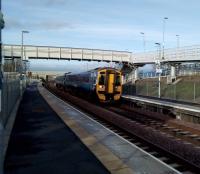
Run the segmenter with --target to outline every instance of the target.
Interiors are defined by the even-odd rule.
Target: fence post
[[[176,101],[176,83],[174,86],[174,98]]]
[[[195,103],[196,100],[196,85],[194,81],[193,92],[193,99]]]

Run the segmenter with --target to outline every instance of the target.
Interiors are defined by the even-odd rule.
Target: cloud
[[[33,0],[35,1],[31,0],[20,0],[21,2],[22,3],[28,5],[40,7],[42,6],[42,7],[44,6],[46,7],[55,6],[53,7],[58,6],[62,6],[67,4],[73,0]]]
[[[51,6],[54,5],[65,5],[66,4],[68,0],[46,0],[44,1],[45,5]]]
[[[56,30],[71,29],[75,28],[75,25],[71,23],[65,21],[59,20],[50,20],[52,19],[44,20],[32,21],[16,20],[13,18],[9,17],[5,17],[5,29],[11,30],[20,29],[27,29],[44,30]]]
[[[5,19],[5,29],[19,29],[23,28],[23,24],[18,20],[16,20],[12,18],[5,16],[4,19],[5,17],[4,21]]]
[[[143,31],[144,31],[144,26],[140,25],[124,25],[120,24],[116,25],[117,24],[109,25],[91,25],[83,24],[81,25],[80,25],[75,28],[74,27],[74,31],[84,34],[89,35],[102,36],[110,38],[112,37],[117,38],[125,38],[123,39],[131,38],[131,40],[141,40],[142,35],[141,37],[140,32]],[[161,38],[162,34],[161,31],[154,30],[152,29],[148,29],[148,33],[144,32],[149,35],[148,36],[146,39],[146,40],[150,40],[155,39],[157,40]]]
[[[61,21],[45,21],[43,22],[39,22],[34,24],[34,26],[36,29],[51,30],[56,30],[69,29],[73,29],[75,26],[72,24],[67,22]]]

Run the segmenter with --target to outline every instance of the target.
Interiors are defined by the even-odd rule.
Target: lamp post
[[[24,47],[23,49],[24,45],[23,46],[24,39],[24,34],[28,34],[30,32],[28,31],[22,31],[21,36],[21,60],[23,60],[24,54]]]
[[[21,33],[21,59],[20,63],[21,67],[20,70],[20,86],[21,90],[20,88],[21,94],[22,97],[23,90],[22,77],[23,70],[23,66],[24,60],[23,62],[24,58],[24,34],[28,34],[30,32],[28,31],[23,30]],[[25,61],[25,65],[26,67],[26,62]],[[25,69],[25,74],[26,72],[26,68]],[[25,82],[26,84],[26,81]]]
[[[176,60],[178,57],[179,48],[180,44],[179,46],[180,42],[179,44],[180,39],[180,35],[177,34],[176,37],[177,46],[176,51]]]
[[[2,109],[1,107],[2,103],[2,95],[1,95],[3,83],[3,74],[2,59],[2,42],[1,31],[4,27],[4,22],[3,15],[1,11],[1,0],[0,1],[0,114]],[[1,170],[1,166],[2,162],[0,158],[0,173],[2,172]],[[0,130],[1,128],[1,123],[2,125],[1,119],[0,117]],[[0,152],[1,154],[1,149]]]
[[[23,63],[22,65],[24,58],[24,34],[28,34],[30,32],[28,31],[23,30],[21,33],[21,63],[20,61],[21,66],[21,70],[20,71],[22,75],[23,67]]]
[[[156,43],[154,44],[158,46],[158,53],[159,51],[158,55],[159,53],[158,60],[156,62],[156,74],[157,72],[159,76],[158,77],[158,98],[162,97],[161,96],[161,74],[162,72],[160,63],[161,55],[161,44],[160,43]]]
[[[168,18],[169,17],[164,17],[163,20],[163,36],[162,49],[162,59],[164,59],[164,53],[165,39],[165,31],[166,21]]]
[[[3,74],[2,59],[2,44],[1,31],[4,27],[4,22],[3,15],[1,11],[1,0],[0,1],[0,140],[2,143],[4,139],[3,124],[3,119],[2,115],[3,111],[2,104],[3,99],[2,95],[3,81]],[[0,157],[0,173],[3,173],[3,159],[4,158]],[[0,148],[0,155],[3,156],[3,148]]]
[[[177,34],[176,36],[177,44],[177,50],[180,46],[180,35]]]
[[[3,14],[1,11],[1,0],[0,1],[0,72],[2,69],[2,36],[1,31],[4,27],[4,23]]]
[[[143,48],[145,54],[146,48],[145,37],[145,33],[144,32],[140,32],[141,36],[142,34],[143,42]]]

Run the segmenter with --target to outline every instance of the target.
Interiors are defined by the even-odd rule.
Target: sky
[[[168,17],[165,23],[165,48],[177,47],[177,33],[179,36],[179,42],[180,46],[196,45],[200,43],[200,14],[199,10],[200,4],[200,0],[112,0],[28,0],[2,0],[2,9],[5,21],[5,27],[2,34],[3,43],[10,44],[21,44],[21,30],[27,30],[31,32],[24,37],[24,44],[75,47],[92,48],[118,50],[137,52],[141,52],[144,50],[143,37],[140,32],[145,32],[145,47],[146,51],[156,50],[155,43],[162,42],[163,26],[163,18]],[[41,62],[31,62],[31,67],[37,67]],[[44,62],[46,67],[50,67],[52,64]],[[84,64],[80,67],[87,64],[78,62],[73,65]],[[61,63],[62,65],[67,63]]]

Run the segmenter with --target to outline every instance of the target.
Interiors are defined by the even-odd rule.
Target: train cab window
[[[102,74],[99,78],[99,85],[105,85],[105,76],[103,75]]]
[[[115,84],[116,86],[120,86],[121,84],[120,76],[117,76],[116,79]]]

